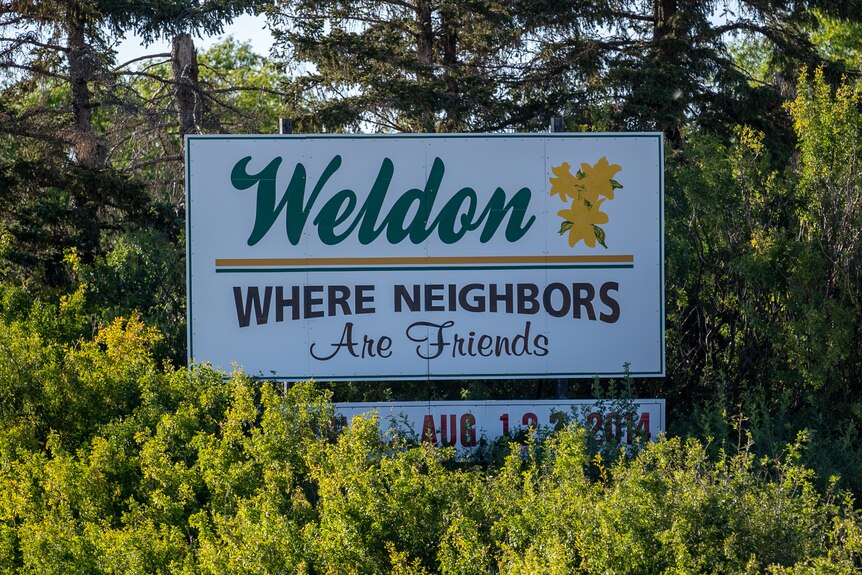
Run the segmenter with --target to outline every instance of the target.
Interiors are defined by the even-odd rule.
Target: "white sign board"
[[[482,440],[493,441],[505,435],[513,436],[518,430],[546,428],[553,429],[570,422],[579,422],[597,437],[623,444],[631,444],[638,439],[655,441],[665,430],[665,402],[661,399],[639,399],[628,402],[616,401],[598,402],[594,400],[494,401],[443,401],[421,402],[351,403],[335,403],[337,421],[346,427],[355,416],[377,415],[381,432],[385,433],[394,428],[399,433],[407,433],[413,438],[439,446],[451,446],[462,450],[477,447]]]
[[[235,364],[249,374],[284,380],[435,379],[621,376],[627,363],[632,376],[664,375],[662,135],[627,134],[312,136],[190,136],[186,137],[189,359],[228,370]]]

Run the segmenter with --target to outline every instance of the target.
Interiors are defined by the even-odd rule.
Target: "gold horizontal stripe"
[[[556,264],[579,263],[633,263],[633,255],[575,255],[571,256],[460,256],[438,257],[425,256],[403,257],[367,257],[345,258],[253,258],[249,259],[223,258],[214,260],[216,267],[265,267],[282,266],[289,267],[351,265],[422,265],[465,264]]]

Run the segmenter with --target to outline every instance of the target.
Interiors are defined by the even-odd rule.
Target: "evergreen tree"
[[[577,1],[568,2],[559,19],[548,21],[553,30],[541,64],[546,72],[560,77],[556,85],[568,116],[572,117],[571,127],[581,124],[612,130],[662,130],[671,146],[678,148],[686,128],[715,133],[731,140],[735,125],[747,125],[765,133],[772,145],[775,159],[786,159],[793,146],[793,137],[782,103],[792,96],[793,81],[800,66],[825,64],[810,40],[810,29],[818,14],[839,14],[858,21],[862,14],[840,3],[772,0],[765,2],[743,0],[739,2],[678,0],[658,0],[648,3],[627,0],[596,5]],[[765,68],[758,79],[739,66],[731,48],[743,37],[761,50]]]
[[[406,132],[533,130],[545,129],[552,115],[565,114],[569,129],[662,130],[673,147],[678,147],[687,125],[732,137],[733,126],[743,123],[766,133],[768,139],[784,146],[784,159],[793,147],[790,126],[780,104],[792,93],[792,80],[800,64],[816,65],[821,59],[808,37],[817,13],[860,17],[842,5],[829,2],[737,2],[677,0],[595,2],[582,0],[508,2],[492,0],[421,0],[374,2],[363,0],[280,0],[271,14],[281,61],[297,78],[289,84],[297,103],[307,106],[307,129],[321,124],[326,130],[363,129]],[[770,74],[769,83],[758,83],[735,62],[731,46],[740,35],[762,42]]]
[[[548,113],[542,98],[523,89],[535,57],[530,46],[536,31],[519,15],[516,3],[499,0],[391,0],[387,1],[353,0],[334,2],[326,0],[291,0],[279,2],[271,16],[276,40],[276,49],[285,67],[297,76],[288,85],[297,105],[308,110],[299,120],[307,131],[319,126],[328,131],[355,130],[410,132],[490,132],[514,129],[540,129],[547,125]]]
[[[4,76],[0,91],[0,136],[5,146],[0,162],[0,179],[3,183],[1,230],[5,238],[4,258],[23,275],[56,286],[66,281],[62,257],[73,248],[86,264],[101,251],[102,233],[135,225],[155,226],[176,233],[181,227],[180,205],[159,205],[146,191],[143,183],[128,166],[116,164],[130,133],[115,131],[127,127],[122,117],[152,113],[128,86],[129,67],[115,65],[112,41],[126,32],[135,31],[148,41],[160,36],[183,38],[186,32],[209,33],[221,31],[224,23],[255,6],[254,0],[232,0],[227,2],[66,0],[50,0],[38,2],[12,1],[0,18],[0,70]],[[165,78],[166,82],[197,89],[188,74],[181,81]],[[182,157],[175,152],[168,160],[179,162]],[[183,100],[171,90],[181,110]],[[158,162],[163,158],[147,158],[147,163]]]

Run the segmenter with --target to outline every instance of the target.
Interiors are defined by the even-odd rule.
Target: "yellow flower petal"
[[[552,173],[556,176],[549,179],[551,186],[550,196],[559,195],[562,201],[566,201],[566,197],[574,197],[576,194],[575,188],[577,181],[570,171],[570,166],[566,161],[559,166],[551,168]]]
[[[581,170],[585,176],[579,183],[587,190],[589,195],[597,197],[600,195],[610,199],[614,199],[614,189],[611,181],[616,173],[622,170],[621,166],[614,164],[610,164],[604,156],[593,166],[586,163],[581,163]]]
[[[596,244],[595,235],[593,229],[593,225],[604,224],[609,221],[607,214],[600,211],[600,206],[605,201],[604,197],[591,207],[587,207],[583,201],[573,201],[570,208],[558,211],[557,214],[572,225],[568,232],[568,242],[570,247],[574,247],[579,241],[583,240],[586,245],[591,248],[595,248]]]

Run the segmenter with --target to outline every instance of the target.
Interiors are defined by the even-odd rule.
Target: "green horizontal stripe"
[[[576,264],[574,265],[566,265],[550,266],[546,265],[524,266],[515,265],[509,266],[403,266],[377,267],[350,267],[304,268],[300,267],[292,268],[268,268],[216,269],[216,273],[303,273],[336,272],[379,271],[452,271],[463,270],[467,271],[474,270],[497,270],[544,269],[548,270],[561,269],[632,269],[634,264],[596,264],[582,265]]]

